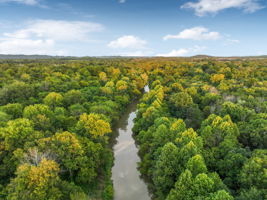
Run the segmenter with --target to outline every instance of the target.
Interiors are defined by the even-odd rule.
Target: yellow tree
[[[112,71],[112,78],[113,80],[117,80],[119,77],[121,73],[120,69],[116,68],[113,68]]]
[[[127,90],[128,86],[127,87],[127,82],[122,80],[119,80],[116,84],[116,90],[119,91],[123,91]]]
[[[107,76],[105,72],[100,72],[99,75],[100,80],[104,82],[108,81],[107,80]]]
[[[43,101],[44,101],[44,103],[54,109],[57,106],[61,106],[63,101],[63,96],[60,94],[58,93],[52,92],[50,93],[45,97]]]
[[[58,175],[60,170],[59,166],[55,161],[43,159],[37,166],[26,164],[19,166],[16,172],[16,176],[11,182],[8,186],[8,193],[7,200],[14,200],[18,199],[23,200],[57,200],[62,198],[62,194],[59,188],[60,182],[61,181]]]
[[[211,79],[212,83],[218,83],[222,81],[223,79],[224,81],[225,75],[223,74],[215,74],[211,76]]]
[[[85,113],[81,115],[80,118],[79,122],[77,124],[77,131],[83,135],[86,135],[91,136],[94,138],[100,137],[105,135],[106,134],[111,132],[111,128],[109,123],[102,118],[101,115],[93,113],[89,114],[89,115]]]
[[[39,146],[44,150],[48,152],[51,151],[58,157],[60,161],[59,163],[62,164],[69,170],[70,176],[72,176],[72,170],[76,170],[78,169],[79,161],[78,163],[79,158],[83,155],[84,151],[83,152],[82,147],[77,137],[77,135],[69,132],[64,132],[60,133],[57,133],[53,136],[48,138],[41,139],[39,142]]]
[[[113,81],[110,81],[106,83],[104,87],[101,88],[102,93],[105,95],[112,95],[113,94],[114,86],[115,85]]]

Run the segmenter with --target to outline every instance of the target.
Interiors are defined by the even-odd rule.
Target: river
[[[150,200],[150,198],[146,183],[140,178],[140,173],[137,168],[137,163],[141,161],[138,155],[138,149],[133,138],[133,134],[132,129],[134,125],[134,120],[136,116],[137,108],[137,100],[128,106],[127,110],[120,120],[115,128],[116,133],[118,136],[116,140],[117,142],[113,148],[115,160],[114,161],[114,165],[112,169],[112,176],[114,191],[114,200]],[[146,85],[145,92],[150,91]]]

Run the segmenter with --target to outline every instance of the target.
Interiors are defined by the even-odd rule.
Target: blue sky
[[[200,54],[206,54],[216,56],[236,56],[259,55],[267,54],[267,0],[64,0],[0,0],[0,54],[39,54],[77,56],[114,56],[118,55],[125,56],[190,56]]]

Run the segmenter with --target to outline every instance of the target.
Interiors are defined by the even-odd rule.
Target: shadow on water
[[[112,177],[114,189],[114,200],[150,200],[150,198],[146,183],[140,178],[140,173],[137,168],[138,167],[137,163],[141,161],[138,155],[138,149],[133,138],[133,134],[132,129],[134,125],[134,120],[136,116],[137,107],[138,101],[134,101],[133,103],[129,105],[126,111],[117,124],[114,128],[114,137],[112,141],[114,145],[113,147],[114,157],[114,165],[112,169]]]

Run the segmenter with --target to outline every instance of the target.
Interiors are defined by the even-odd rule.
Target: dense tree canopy
[[[149,188],[153,191],[154,198],[160,200],[166,199],[170,200],[185,199],[191,200],[200,199],[210,200],[221,199],[237,200],[262,199],[267,198],[266,171],[266,109],[267,81],[266,60],[232,61],[227,60],[223,61],[194,59],[168,59],[160,58],[149,68],[149,83],[150,91],[141,98],[134,130],[138,142],[140,146],[140,152],[141,158],[140,171],[150,182]],[[157,99],[159,93],[161,98]]]
[[[110,142],[113,135],[112,129],[130,102],[139,98],[137,116],[134,122],[134,136],[138,144],[140,157],[139,170],[149,183],[150,190],[155,200],[234,200],[265,200],[267,196],[267,155],[266,151],[267,145],[267,59],[256,59],[176,58],[81,58],[83,59],[28,60],[0,61],[0,199],[7,200],[69,200],[98,199],[111,200],[113,196],[113,188],[111,178],[111,170],[113,163],[113,156]],[[143,93],[145,85],[149,85],[149,91]]]
[[[91,59],[87,60],[71,60],[19,61],[4,63],[0,63],[0,199],[68,200],[78,200],[92,198],[109,200],[113,198],[113,191],[111,177],[111,170],[113,158],[109,142],[112,130],[111,129],[132,99],[138,98],[148,80],[145,70],[139,67],[134,69],[128,60],[104,59]],[[126,68],[124,62],[129,64]],[[130,73],[134,70],[134,74]]]

